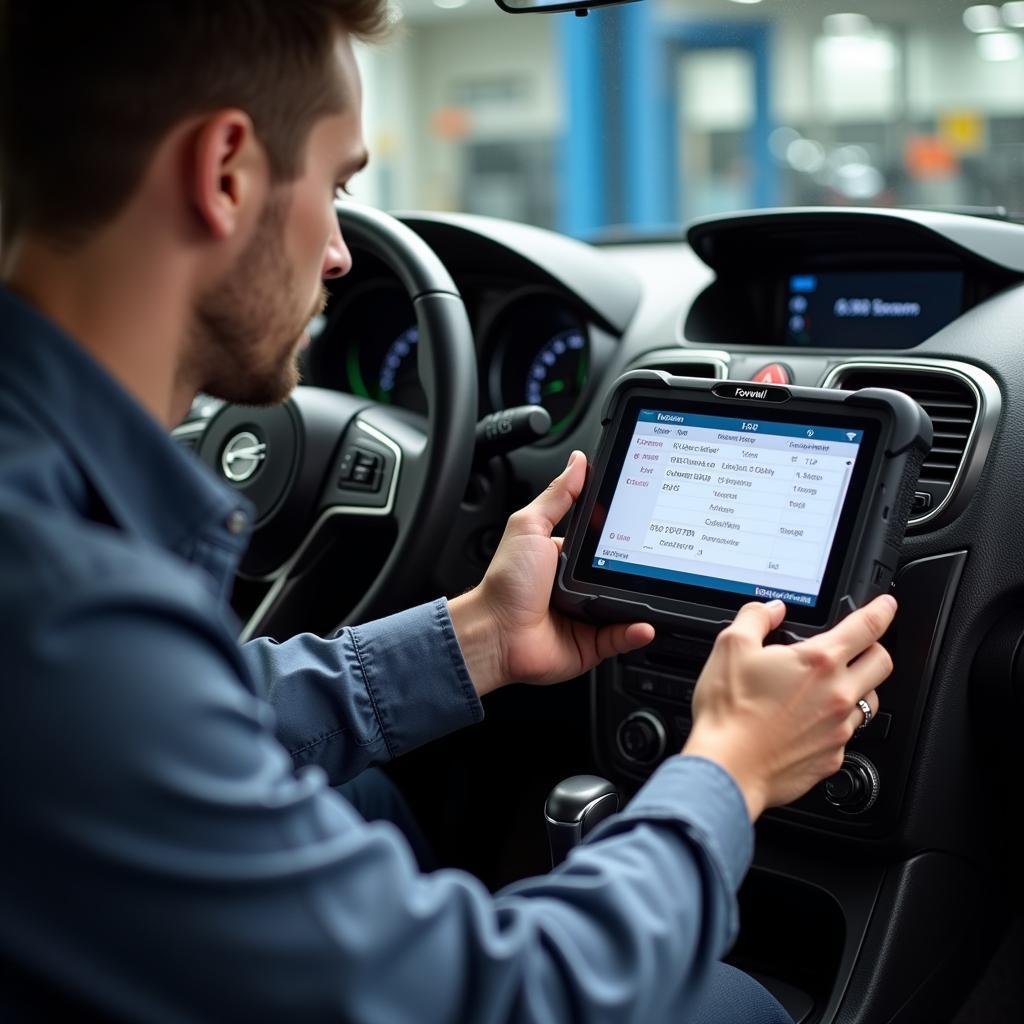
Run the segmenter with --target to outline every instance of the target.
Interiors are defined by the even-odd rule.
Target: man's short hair
[[[5,241],[28,230],[71,243],[113,218],[133,194],[159,141],[173,126],[191,115],[235,106],[247,112],[265,149],[275,181],[296,177],[308,132],[318,118],[349,103],[329,71],[338,29],[363,40],[382,37],[390,22],[388,0],[87,0],[56,5],[36,0],[0,0],[0,207]]]

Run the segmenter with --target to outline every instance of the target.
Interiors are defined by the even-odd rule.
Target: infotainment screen
[[[784,339],[788,344],[810,347],[872,348],[906,348],[919,344],[953,321],[963,310],[964,275],[957,271],[829,272],[792,273],[787,279],[784,301]]]
[[[807,606],[817,605],[826,567],[865,432],[853,422],[838,426],[674,412],[666,409],[641,408],[591,566],[606,572],[624,573]]]
[[[747,601],[781,599],[788,605],[786,623],[792,635],[806,635],[826,628],[865,599],[885,591],[893,578],[920,464],[931,443],[931,424],[923,410],[905,394],[879,389],[851,392],[672,377],[657,371],[636,371],[621,378],[609,398],[602,441],[567,535],[554,600],[563,611],[593,619],[667,621],[683,629],[695,623],[718,629]]]

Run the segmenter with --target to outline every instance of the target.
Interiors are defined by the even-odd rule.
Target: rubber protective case
[[[711,636],[732,622],[737,609],[704,603],[629,590],[575,578],[570,574],[577,563],[620,430],[633,428],[621,422],[628,402],[636,397],[646,401],[699,399],[700,411],[733,417],[763,418],[771,410],[778,410],[798,421],[801,414],[851,417],[878,422],[880,432],[862,491],[862,496],[823,622],[812,624],[787,617],[774,639],[792,642],[825,631],[851,611],[891,588],[922,462],[932,445],[932,423],[923,409],[905,393],[875,387],[854,392],[818,388],[766,386],[744,382],[674,377],[662,371],[642,370],[626,373],[614,383],[602,413],[603,430],[597,453],[588,470],[587,483],[573,511],[552,596],[552,605],[572,617],[599,622],[645,621],[672,628],[676,633]],[[771,397],[758,401],[748,396],[763,392]],[[857,498],[850,490],[843,509]],[[840,553],[834,549],[829,567]],[[736,389],[743,397],[728,397]]]

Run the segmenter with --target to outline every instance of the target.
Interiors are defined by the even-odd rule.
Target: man
[[[381,0],[164,0],[78,4],[53,10],[30,0],[0,5],[0,207],[4,212],[0,311],[0,639],[4,668],[0,715],[4,868],[0,876],[0,1018],[98,1017],[134,1020],[565,1021],[658,1022],[726,1012],[706,1002],[712,977],[736,1010],[784,1020],[765,995],[714,972],[736,931],[735,891],[751,857],[751,824],[767,806],[792,800],[833,770],[891,665],[879,643],[896,605],[882,598],[820,639],[786,648],[762,643],[784,614],[781,604],[748,605],[718,641],[696,691],[694,728],[684,755],[665,762],[624,813],[610,820],[559,869],[491,897],[475,879],[449,870],[421,876],[402,837],[387,825],[367,825],[329,786],[480,717],[479,695],[511,681],[554,683],[652,639],[649,625],[590,628],[557,618],[546,606],[558,548],[550,534],[582,487],[586,462],[579,454],[544,493],[512,518],[484,582],[472,593],[322,639],[236,645],[237,627],[223,599],[242,547],[235,501],[165,437],[200,388],[233,401],[278,402],[292,389],[302,329],[322,301],[321,279],[343,275],[351,264],[333,212],[333,196],[363,164],[359,82],[350,39],[378,35],[386,18]]]

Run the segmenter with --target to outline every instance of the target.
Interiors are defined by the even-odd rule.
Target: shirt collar
[[[79,467],[120,529],[191,559],[198,546],[213,541],[241,554],[249,529],[239,529],[240,523],[252,523],[252,504],[217,479],[211,471],[172,440],[166,431],[116,380],[77,343],[36,309],[0,286],[0,329],[3,357],[0,361],[0,390],[12,389]]]

